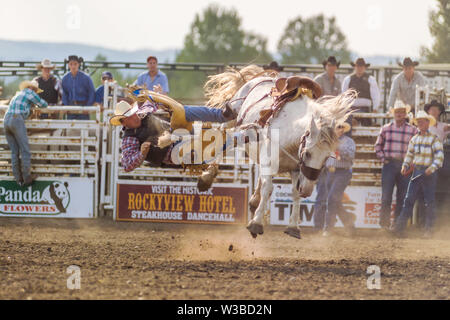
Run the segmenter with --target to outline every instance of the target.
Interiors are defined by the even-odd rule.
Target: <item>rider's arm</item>
[[[122,141],[122,157],[121,161],[124,171],[128,172],[133,170],[141,165],[144,160],[144,157],[140,150],[140,146],[138,138],[133,137],[125,137]]]

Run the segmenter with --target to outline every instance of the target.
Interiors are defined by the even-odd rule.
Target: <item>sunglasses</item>
[[[346,128],[342,125],[337,126],[338,129],[341,129]]]

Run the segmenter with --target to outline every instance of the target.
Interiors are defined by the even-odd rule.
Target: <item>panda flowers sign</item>
[[[53,181],[36,181],[32,186],[26,187],[20,187],[15,182],[9,181],[1,181],[0,186],[0,212],[4,214],[28,214],[55,215],[65,213],[70,201],[70,195],[67,182]]]
[[[50,216],[67,218],[74,217],[93,217],[93,203],[88,201],[92,198],[92,189],[86,187],[86,180],[81,181],[78,177],[73,179],[55,180],[43,181],[37,179],[31,186],[25,187],[21,187],[13,181],[0,181],[0,215],[15,216],[25,216],[46,217]]]

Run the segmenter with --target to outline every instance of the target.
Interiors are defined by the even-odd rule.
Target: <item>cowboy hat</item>
[[[394,105],[394,107],[391,107],[390,110],[389,110],[391,114],[394,114],[395,111],[401,109],[405,109],[407,115],[411,110],[411,106],[408,104],[405,105],[402,100],[397,100]]]
[[[440,114],[441,114],[446,111],[444,105],[436,100],[432,100],[432,101],[424,106],[424,111],[428,113],[429,109],[432,107],[438,107],[440,110]]]
[[[273,70],[279,72],[283,70],[283,67],[279,66],[279,64],[275,61],[271,61],[269,65],[264,65],[263,68],[265,70]]]
[[[128,103],[125,101],[119,101],[121,102],[117,103],[114,111],[114,115],[110,118],[110,124],[114,126],[119,126],[123,124],[119,121],[122,119],[129,117],[133,115],[138,111],[138,107],[137,103],[133,104],[133,106]]]
[[[432,116],[427,114],[425,111],[421,110],[420,110],[417,114],[414,120],[414,124],[417,125],[417,120],[420,119],[425,119],[429,120],[430,124],[430,126],[434,126],[436,122],[435,118]]]
[[[39,70],[43,69],[41,68],[45,68],[54,69],[55,67],[56,66],[52,64],[50,59],[44,58],[46,59],[43,59],[41,63],[36,65],[36,68]]]
[[[417,61],[412,61],[412,59],[408,57],[406,57],[405,59],[404,57],[403,64],[400,62],[398,62],[398,65],[401,67],[415,66],[419,65],[419,62]]]
[[[39,88],[39,85],[37,81],[33,80],[31,81],[28,80],[21,82],[19,86],[20,91],[21,91],[27,88],[35,89],[36,93],[40,93],[44,91],[43,90]]]
[[[336,124],[336,128],[340,127],[338,126],[343,126],[344,128],[344,133],[349,132],[351,129],[351,125],[349,123],[345,122],[340,122]]]
[[[325,60],[323,60],[322,64],[324,68],[325,68],[328,63],[332,65],[335,65],[338,69],[339,67],[341,62],[336,60],[335,56],[330,56]]]
[[[367,69],[370,65],[371,64],[367,64],[363,58],[359,58],[354,62],[350,62],[350,63],[352,67],[359,66],[365,66]]]

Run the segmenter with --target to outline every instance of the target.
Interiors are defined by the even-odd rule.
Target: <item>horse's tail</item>
[[[206,104],[210,107],[219,107],[226,101],[231,99],[244,84],[265,72],[263,68],[255,65],[249,65],[240,70],[231,67],[227,67],[225,72],[216,75],[208,76],[209,79],[204,86],[205,95],[208,100]]]

